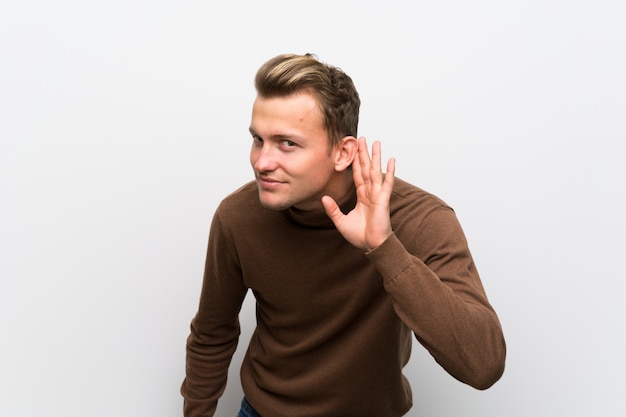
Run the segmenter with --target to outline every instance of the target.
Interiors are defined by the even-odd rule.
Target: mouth
[[[273,178],[272,178],[260,176],[257,176],[257,182],[262,188],[269,189],[273,189],[277,188],[282,185],[286,183]]]

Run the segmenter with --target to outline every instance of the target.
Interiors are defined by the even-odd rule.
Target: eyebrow
[[[278,140],[298,140],[301,138],[300,137],[296,135],[280,134],[273,134],[266,138],[264,138],[253,130],[252,128],[249,128],[249,131],[252,136],[257,136],[263,139]]]

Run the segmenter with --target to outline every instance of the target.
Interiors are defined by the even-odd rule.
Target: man
[[[250,161],[256,178],[224,199],[217,209],[212,222],[199,309],[192,323],[187,345],[186,377],[182,387],[185,417],[212,417],[226,383],[227,371],[239,337],[238,315],[248,288],[256,298],[257,324],[241,368],[241,381],[245,395],[239,416],[290,417],[334,417],[351,416],[400,417],[412,406],[411,389],[401,370],[409,359],[412,333],[449,374],[478,389],[487,389],[501,377],[505,360],[505,343],[497,315],[489,303],[455,214],[442,200],[394,177],[395,161],[390,158],[383,176],[379,142],[373,143],[371,159],[365,138],[356,139],[360,99],[351,79],[339,69],[320,62],[312,55],[280,55],[266,62],[258,71],[255,80],[257,95],[253,105],[250,132],[252,139]]]

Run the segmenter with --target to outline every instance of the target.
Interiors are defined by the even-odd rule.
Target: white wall
[[[625,7],[623,1],[404,1],[230,2],[113,0],[108,2],[34,1],[2,2],[0,16],[0,416],[181,417],[182,400],[178,391],[183,377],[185,337],[198,300],[208,229],[213,210],[224,195],[252,177],[247,160],[253,72],[267,59],[282,52],[312,52],[352,74],[363,99],[361,134],[383,141],[384,155],[398,158],[398,175],[444,198],[455,207],[466,232],[490,299],[500,315],[510,350],[504,378],[488,391],[478,392],[448,377],[417,344],[407,372],[414,388],[415,406],[408,416],[625,416],[624,307],[626,208],[623,166],[626,110]],[[250,299],[244,307],[244,336],[217,416],[235,415],[241,394],[237,379],[239,362],[253,323]]]

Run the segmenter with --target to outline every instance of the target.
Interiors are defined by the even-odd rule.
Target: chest
[[[353,247],[334,229],[315,229],[284,227],[282,234],[262,227],[258,227],[253,235],[241,236],[237,239],[237,249],[241,252],[240,265],[244,282],[255,294],[259,307],[267,311],[282,312],[286,317],[290,313],[318,317],[330,314],[340,308],[366,303],[382,291],[382,279],[363,251]]]

